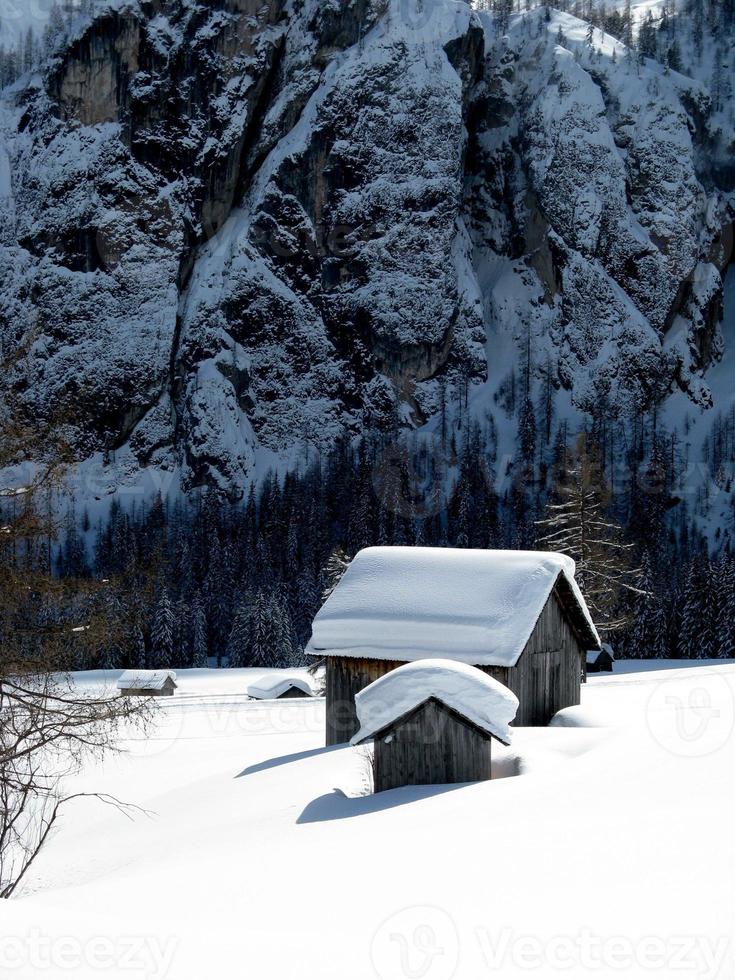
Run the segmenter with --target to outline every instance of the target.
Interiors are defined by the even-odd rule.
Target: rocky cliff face
[[[566,15],[516,17],[501,38],[489,17],[449,0],[141,0],[113,3],[65,45],[44,72],[4,93],[0,123],[0,334],[4,354],[14,354],[4,394],[37,415],[61,418],[80,460],[101,478],[98,493],[138,481],[143,470],[174,474],[188,487],[208,482],[237,497],[261,467],[366,428],[433,427],[441,413],[464,410],[513,434],[517,422],[507,396],[509,374],[530,367],[532,393],[545,384],[559,418],[603,411],[612,418],[645,412],[677,390],[695,413],[710,404],[707,370],[722,354],[720,315],[732,217],[730,169],[714,159],[710,98],[700,83],[656,66],[634,67],[608,34],[587,46],[585,25]]]

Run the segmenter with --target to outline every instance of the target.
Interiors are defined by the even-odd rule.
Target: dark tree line
[[[521,453],[512,461],[497,461],[493,429],[474,424],[430,442],[365,438],[356,446],[345,442],[306,472],[271,476],[239,502],[226,501],[209,490],[170,503],[158,498],[148,506],[127,511],[117,502],[101,526],[92,528],[84,515],[70,515],[62,543],[53,549],[54,570],[61,577],[90,578],[99,584],[94,601],[111,622],[125,622],[90,654],[89,643],[78,651],[76,667],[203,666],[209,661],[237,666],[277,666],[301,663],[312,620],[339,563],[367,545],[394,544],[489,548],[547,547],[554,538],[554,515],[565,514],[563,482],[570,436],[562,423],[548,440],[541,413],[531,411],[527,397],[518,397],[513,411],[522,423]],[[675,438],[635,419],[623,439],[602,413],[584,435],[600,464],[595,510],[596,528],[614,529],[609,550],[590,551],[585,576],[610,575],[611,547],[628,556],[615,574],[616,588],[595,589],[609,605],[610,639],[626,657],[725,657],[733,651],[735,565],[728,536],[719,535],[713,558],[692,516],[698,502],[681,499],[675,489],[685,463]],[[712,435],[720,469],[733,444],[726,424],[720,420]],[[611,470],[624,462],[627,477],[622,483]]]
[[[94,11],[95,0],[55,0],[49,11],[48,19],[40,33],[30,26],[23,32],[21,40],[15,45],[0,45],[0,88],[10,85],[26,73],[35,69],[54,53],[60,45],[64,43],[72,32],[77,21],[91,17]]]

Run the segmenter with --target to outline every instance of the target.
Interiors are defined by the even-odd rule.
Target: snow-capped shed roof
[[[365,657],[403,661],[445,657],[476,665],[515,666],[528,641],[551,593],[555,588],[584,649],[599,647],[600,640],[584,599],[574,579],[574,560],[562,554],[549,552],[406,547],[373,547],[359,551],[337,586],[317,614],[306,653],[317,656]]]
[[[162,690],[169,678],[175,683],[176,673],[171,670],[153,670],[131,669],[123,672],[117,682],[118,689],[122,690],[133,689]]]
[[[248,685],[245,693],[250,697],[258,699],[276,699],[280,697],[290,689],[295,688],[310,696],[315,696],[315,691],[309,680],[300,675],[292,675],[274,674],[260,679],[255,683]]]
[[[509,746],[511,738],[510,724],[515,717],[519,706],[518,698],[506,687],[474,666],[451,660],[432,659],[407,663],[385,674],[358,693],[355,699],[360,728],[351,741],[354,745],[370,739],[396,722],[432,697],[452,709],[474,725]]]
[[[611,660],[615,661],[615,657],[612,646],[608,643],[602,643],[600,649],[592,650],[588,650],[586,653],[586,661],[588,665],[594,665],[603,653],[608,654]]]

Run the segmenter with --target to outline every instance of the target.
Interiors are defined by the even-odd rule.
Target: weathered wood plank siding
[[[580,703],[581,683],[585,660],[585,651],[569,621],[557,594],[553,591],[515,668],[480,666],[481,671],[495,678],[515,693],[521,702],[514,726],[546,726],[555,713],[563,708]],[[351,657],[327,657],[326,662],[326,700],[327,704],[326,745],[348,742],[358,729],[354,699],[357,692],[389,671],[399,666],[401,662]],[[446,657],[452,659],[451,650],[447,650]]]
[[[431,698],[375,739],[373,765],[374,791],[379,792],[405,785],[422,785],[469,782],[491,778],[491,739],[445,705]]]
[[[546,726],[555,713],[563,708],[580,703],[581,683],[585,653],[572,628],[555,593],[552,593],[516,666],[510,670],[508,687],[519,697],[520,707],[514,726]]]
[[[161,697],[174,696],[176,688],[174,686],[173,682],[167,682],[165,686],[161,689],[141,688],[127,688],[120,691],[120,696],[141,697]]]
[[[359,728],[355,705],[355,695],[370,683],[399,666],[401,662],[362,658],[346,658],[326,657],[326,745],[333,745],[349,741]]]

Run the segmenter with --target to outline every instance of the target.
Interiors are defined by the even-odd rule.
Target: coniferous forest
[[[610,457],[609,434],[594,426],[568,450],[569,434],[562,425],[543,453],[537,452],[534,416],[530,414],[523,445],[535,464],[510,464],[485,449],[488,435],[472,424],[430,443],[362,439],[358,444],[342,442],[330,456],[300,472],[268,476],[242,500],[231,502],[208,490],[127,510],[115,502],[106,519],[94,527],[86,513],[71,514],[57,542],[48,552],[55,576],[97,584],[87,599],[107,624],[98,643],[78,644],[71,634],[70,664],[78,668],[141,666],[274,666],[301,663],[312,620],[340,560],[373,543],[486,548],[552,548],[569,552],[577,560],[578,576],[599,625],[620,656],[631,658],[719,658],[735,654],[735,562],[728,540],[719,540],[715,555],[689,515],[688,504],[675,491],[677,455],[664,438],[654,440],[624,480],[612,479],[602,460]],[[596,539],[604,539],[594,552],[583,553],[575,546],[576,514],[588,506]],[[88,614],[83,608],[56,612],[83,621]],[[596,567],[602,570],[603,590],[593,580]]]

